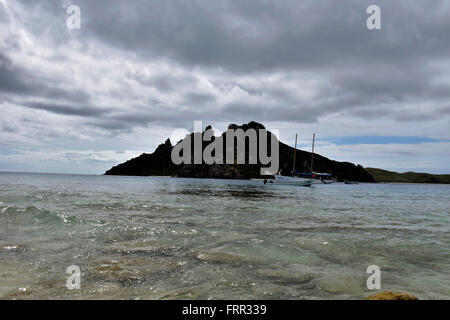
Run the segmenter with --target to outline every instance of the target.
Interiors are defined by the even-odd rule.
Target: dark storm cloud
[[[450,45],[445,30],[450,30],[450,22],[445,13],[449,6],[443,1],[435,1],[430,5],[422,1],[376,1],[382,8],[384,31],[370,32],[365,26],[367,16],[364,11],[373,1],[298,1],[244,1],[238,0],[207,2],[202,0],[194,1],[135,1],[132,6],[126,1],[117,2],[111,6],[109,1],[79,1],[87,21],[87,33],[106,43],[149,56],[164,56],[189,65],[220,67],[239,72],[270,70],[282,68],[322,68],[339,65],[350,66],[356,62],[368,64],[378,61],[389,61],[409,65],[424,55],[438,57],[448,50]]]
[[[16,125],[12,123],[5,123],[1,125],[1,130],[5,132],[13,133],[18,132],[18,130],[17,125]]]
[[[180,87],[192,86],[198,83],[198,79],[196,77],[188,75],[177,75],[177,76],[167,73],[163,73],[155,75],[147,76],[137,73],[138,74],[129,73],[128,76],[134,79],[142,84],[146,86],[158,88],[157,89],[162,92],[168,92],[173,91]]]
[[[211,94],[190,93],[189,93],[184,96],[186,105],[192,105],[190,106],[202,105],[206,103],[210,103],[214,102],[215,98],[215,96]]]
[[[114,134],[118,131],[123,132],[131,132],[133,128],[134,127],[131,127],[129,123],[120,121],[102,118],[97,118],[99,119],[90,120],[87,124],[91,126],[100,128],[105,129],[109,131]]]
[[[169,70],[158,70],[151,74],[128,72],[126,76],[149,88],[155,88],[158,92],[178,97],[178,104],[167,108],[160,98],[146,98],[149,106],[147,111],[131,108],[123,97],[115,103],[117,107],[128,108],[128,112],[108,113],[91,101],[92,93],[85,88],[63,89],[52,83],[45,84],[33,71],[11,65],[6,55],[0,55],[0,90],[22,96],[34,95],[54,102],[48,103],[26,101],[25,106],[58,114],[91,117],[89,124],[108,129],[121,129],[163,122],[170,126],[180,122],[206,118],[223,122],[242,118],[261,120],[315,122],[327,114],[338,113],[369,119],[386,116],[400,121],[433,120],[446,113],[446,109],[424,116],[424,112],[411,112],[401,118],[395,106],[419,102],[424,105],[440,104],[450,97],[447,82],[435,81],[440,69],[431,66],[432,62],[448,61],[450,46],[447,35],[450,29],[449,6],[447,1],[434,1],[432,5],[421,1],[396,1],[380,0],[375,3],[382,8],[382,30],[370,31],[366,28],[366,7],[374,1],[291,0],[281,1],[248,1],[234,0],[212,1],[199,0],[145,1],[96,1],[80,0],[76,3],[82,9],[82,31],[71,33],[64,26],[66,16],[63,2],[54,1],[24,2],[23,11],[30,12],[22,21],[28,32],[54,40],[55,48],[64,47],[65,42],[75,38],[81,42],[89,40],[103,48],[109,48],[117,55],[131,53],[144,61],[168,61],[184,71],[172,74]],[[248,95],[269,102],[260,104],[247,101],[222,101],[212,93],[198,90],[199,79],[194,74],[196,69],[218,75],[210,81],[220,92],[226,92],[235,86]],[[295,81],[295,72],[314,74],[317,78],[316,93],[300,98],[297,93],[303,91],[304,87],[282,86],[285,81]],[[239,80],[240,76],[250,77],[256,81],[265,75],[294,72],[290,80],[288,76],[266,86],[252,85]],[[113,93],[126,97],[127,89],[118,89]],[[203,105],[211,107],[208,113],[201,109]]]
[[[271,108],[265,108],[258,105],[231,104],[226,106],[225,110],[223,112],[223,116],[230,115],[234,115],[234,120],[238,120],[242,122],[251,121],[258,113],[258,119],[265,121],[278,121],[286,119],[303,123],[309,123],[317,121],[320,111],[319,109],[304,107],[299,112],[299,108],[294,106],[279,108],[275,106]]]
[[[89,103],[90,97],[88,93],[78,89],[74,89],[66,90],[47,84],[46,79],[34,74],[29,70],[23,68],[12,63],[10,58],[0,53],[0,93],[3,93],[3,99],[11,101],[14,99],[8,99],[5,94],[13,94],[21,96],[38,96],[43,98],[60,99],[71,101],[75,103]]]
[[[87,124],[91,126],[100,128],[105,129],[109,131],[113,134],[126,132],[131,132],[137,127],[146,127],[150,125],[156,125],[156,124],[169,126],[174,128],[182,126],[186,124],[186,118],[181,119],[174,118],[174,113],[171,117],[169,114],[164,115],[160,113],[156,114],[144,114],[122,115],[118,115],[111,117],[103,117],[88,121]]]
[[[41,95],[42,97],[54,99],[62,99],[73,103],[84,104],[90,102],[90,95],[86,92],[79,89],[64,90],[60,88],[54,87],[41,87],[42,92]]]
[[[295,70],[315,72],[332,82],[334,89],[322,88],[317,97],[332,96],[326,101],[298,101],[289,91],[269,92],[280,100],[278,110],[261,110],[263,106],[255,107],[243,105],[238,109],[251,117],[285,120],[302,119],[316,120],[321,115],[342,110],[354,110],[356,116],[371,118],[375,114],[389,115],[384,104],[400,103],[417,99],[448,99],[448,87],[433,83],[432,78],[437,72],[428,67],[430,61],[448,58],[450,51],[447,30],[450,30],[449,7],[445,1],[436,1],[431,5],[418,1],[377,1],[382,10],[383,30],[372,32],[365,27],[367,17],[365,10],[372,1],[238,1],[207,2],[203,1],[137,1],[132,7],[124,2],[114,6],[108,6],[102,1],[81,1],[87,20],[87,34],[99,41],[114,47],[132,51],[150,59],[164,57],[186,66],[226,70],[232,74],[255,74]],[[188,84],[177,83],[168,76],[155,79],[153,84],[162,90],[169,91]],[[214,99],[198,94],[186,97],[186,103],[202,103]],[[242,87],[249,94],[262,95],[261,91]],[[225,107],[229,111],[237,111],[236,104]],[[416,120],[414,116],[403,117],[401,121]],[[422,119],[434,119],[430,116]]]
[[[441,114],[444,115],[450,115],[450,106],[446,106],[448,107],[441,108],[437,111]]]
[[[33,109],[43,110],[54,113],[62,115],[70,115],[86,117],[97,117],[106,114],[108,110],[97,108],[90,106],[89,107],[83,106],[76,106],[64,104],[46,103],[36,102],[31,103],[23,105]]]
[[[259,1],[224,0],[218,1],[190,0],[154,1],[135,0],[132,4],[128,1],[115,1],[113,5],[109,0],[80,0],[76,3],[81,7],[83,16],[83,33],[105,43],[149,57],[167,57],[184,64],[228,69],[237,72],[276,70],[283,68],[308,68],[320,69],[338,65],[349,66],[356,62],[367,64],[378,61],[394,62],[408,66],[425,55],[430,58],[443,56],[450,46],[445,30],[449,30],[448,5],[445,0],[437,0],[431,5],[422,1],[391,0],[380,0],[375,3],[382,8],[383,31],[371,32],[366,27],[366,8],[374,1],[362,0],[333,1],[329,0],[315,1],[311,0]],[[49,22],[60,26],[64,23],[63,7],[59,1],[42,1],[28,4],[31,11],[36,10],[54,18]],[[32,21],[34,32],[48,31],[48,21]],[[52,28],[52,34],[56,36],[64,32],[59,28]]]
[[[0,54],[0,92],[23,93],[27,94],[31,93],[36,92],[36,88],[35,88],[28,83],[27,77],[28,73],[26,71],[14,66],[9,58],[1,53]]]

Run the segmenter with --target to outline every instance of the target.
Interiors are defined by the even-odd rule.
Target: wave
[[[81,220],[74,216],[62,211],[54,211],[46,209],[33,206],[22,207],[13,205],[9,205],[0,209],[0,221],[5,224],[9,223],[22,224],[22,223],[31,224],[53,224],[51,223],[68,224],[72,225],[75,224],[80,224]]]

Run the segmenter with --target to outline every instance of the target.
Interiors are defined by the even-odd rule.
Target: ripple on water
[[[2,190],[0,197],[0,298],[10,299],[47,298],[190,299],[260,299],[361,298],[367,295],[365,286],[367,266],[373,264],[381,266],[385,288],[415,293],[422,298],[450,298],[450,284],[448,275],[450,256],[449,226],[450,196],[448,187],[422,186],[360,185],[350,188],[340,184],[305,188],[268,188],[259,182],[181,179],[28,175],[26,182],[16,182],[21,176],[5,177],[0,173]],[[81,292],[70,292],[64,287],[67,265],[80,265],[84,279]]]
[[[56,211],[39,208],[34,206],[22,207],[12,205],[6,207],[2,209],[2,215],[0,215],[0,220],[4,220],[7,224],[20,224],[20,226],[25,227],[32,224],[56,224],[60,223],[71,224],[76,224],[81,223],[77,217],[70,215],[63,211]]]

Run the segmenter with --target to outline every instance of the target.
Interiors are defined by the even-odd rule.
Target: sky
[[[450,173],[450,2],[446,0],[425,1],[417,0],[272,0],[191,0],[138,0],[130,1],[84,0],[50,1],[0,0],[0,171],[18,171],[101,174],[112,166],[144,153],[150,153],[170,136],[173,142],[192,130],[194,121],[202,121],[204,127],[211,124],[218,134],[231,123],[242,124],[253,120],[264,124],[267,129],[278,129],[281,141],[292,145],[298,132],[300,149],[311,150],[312,133],[316,134],[316,152],[331,159],[402,172],[407,171]],[[366,25],[368,5],[377,4],[381,10],[381,30],[369,30]],[[71,5],[78,5],[81,15],[81,29],[68,29],[66,23],[70,15],[65,10]]]

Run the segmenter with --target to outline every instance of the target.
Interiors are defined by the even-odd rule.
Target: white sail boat
[[[317,173],[313,170],[314,158],[314,151],[315,137],[315,133],[313,133],[312,141],[311,162],[310,169],[311,167],[311,172],[309,173],[304,173],[296,172],[296,174],[306,179],[308,179],[308,178],[313,180],[315,184],[330,184],[336,181],[335,179],[332,179],[333,175],[329,173]]]
[[[310,186],[314,183],[314,179],[310,179],[297,177],[294,176],[295,172],[296,155],[297,139],[297,133],[296,135],[295,141],[294,156],[293,165],[292,176],[287,176],[275,175],[273,180],[272,178],[270,182],[281,185],[303,186]]]
[[[314,183],[314,179],[309,179],[297,177],[284,176],[278,175],[273,176],[275,177],[272,181],[273,183],[281,185],[305,186],[310,186]]]

